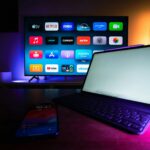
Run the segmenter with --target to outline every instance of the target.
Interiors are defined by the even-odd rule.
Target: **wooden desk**
[[[23,142],[19,142],[15,140],[14,135],[17,128],[24,116],[28,109],[33,105],[38,104],[42,102],[48,102],[55,97],[70,93],[79,92],[75,89],[66,89],[68,90],[62,89],[13,89],[1,88],[0,95],[0,133],[1,137],[0,144],[0,150],[7,150],[11,149],[18,150],[81,150],[79,149],[86,150],[150,150],[150,126],[144,134],[140,135],[135,135],[129,134],[120,130],[103,123],[87,117],[71,110],[63,107],[58,107],[59,120],[60,132],[58,136],[54,139],[48,138],[40,140],[36,140]]]

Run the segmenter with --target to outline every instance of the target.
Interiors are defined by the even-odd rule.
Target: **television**
[[[117,48],[125,46],[128,46],[128,16],[25,16],[24,19],[24,34],[25,52],[25,68],[24,66],[26,76],[49,76],[53,75],[70,76],[85,76],[89,67],[92,57],[93,53],[102,51],[106,51],[112,48]]]

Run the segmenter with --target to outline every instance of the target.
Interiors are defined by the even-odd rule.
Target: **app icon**
[[[74,29],[74,23],[72,22],[62,22],[61,26],[61,30],[64,31],[73,31]]]
[[[122,45],[123,43],[123,37],[121,36],[110,36],[109,39],[109,44],[112,45]]]
[[[93,54],[99,52],[104,52],[104,50],[93,50]]]
[[[29,31],[43,31],[43,26],[40,24],[35,24],[37,23],[33,24],[29,24]]]
[[[46,44],[52,44],[50,45],[58,44],[58,37],[46,37]]]
[[[106,31],[107,29],[107,23],[105,22],[94,22],[93,25],[93,30],[96,31]]]
[[[67,44],[65,45],[70,44],[74,44],[74,37],[62,37],[61,40],[61,44]]]
[[[58,31],[59,29],[59,23],[57,22],[46,22],[45,25],[45,31]]]
[[[39,59],[43,57],[43,52],[40,50],[31,50],[29,53],[30,58],[33,59]]]
[[[43,43],[43,37],[41,36],[30,36],[29,39],[29,44],[32,45],[42,45]]]
[[[122,31],[123,29],[123,22],[110,22],[109,25],[109,30],[112,31]]]
[[[45,57],[49,59],[57,59],[59,54],[58,50],[47,50],[45,53]]]
[[[70,72],[70,73],[74,71],[74,66],[72,65],[62,65],[61,70],[62,68],[62,72]]]
[[[82,24],[78,24],[77,27],[77,31],[90,31],[90,26],[86,23],[80,23]]]
[[[74,51],[72,50],[62,50],[61,53],[61,57],[66,59],[70,59],[74,58]]]
[[[93,44],[96,45],[106,45],[107,41],[107,40],[106,36],[94,36],[93,39]]]
[[[32,24],[32,29],[36,29],[34,30],[39,29],[40,29],[40,25],[38,24]]]
[[[31,64],[30,67],[30,72],[36,72],[34,73],[42,72],[43,71],[43,67],[42,64]]]
[[[75,59],[78,60],[91,60],[92,58],[92,51],[88,49],[77,49],[75,52]]]
[[[86,73],[88,71],[89,65],[90,64],[78,64],[77,67],[77,72],[80,73]]]
[[[90,45],[91,42],[90,39],[91,41],[90,37],[91,36],[78,36],[77,39],[77,44],[80,45]]]
[[[45,67],[45,72],[54,72],[54,73],[58,72],[58,64],[46,64]]]

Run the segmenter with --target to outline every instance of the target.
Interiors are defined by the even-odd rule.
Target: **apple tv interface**
[[[107,49],[116,48],[128,45],[128,17],[116,17],[118,16],[113,17],[107,16],[108,17],[96,16],[87,17],[77,16],[66,16],[62,17],[24,17],[24,31],[25,53],[25,75],[86,75],[89,65],[93,55],[93,53],[97,52],[106,51]]]

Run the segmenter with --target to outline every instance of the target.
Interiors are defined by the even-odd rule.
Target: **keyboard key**
[[[123,125],[127,126],[131,126],[132,123],[127,120],[124,120],[123,118],[122,123]]]
[[[142,128],[141,126],[136,124],[132,124],[132,128],[137,129],[135,130],[142,131],[143,130],[143,126]]]

